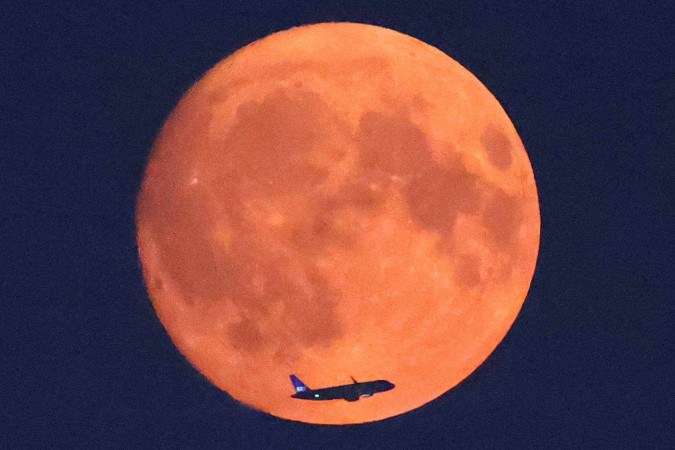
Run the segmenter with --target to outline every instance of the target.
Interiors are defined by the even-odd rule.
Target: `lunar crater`
[[[294,344],[291,349],[286,349],[287,353],[301,352],[304,347],[325,346],[342,335],[343,331],[341,321],[334,311],[341,298],[340,293],[333,289],[325,278],[309,265],[282,259],[276,259],[257,254],[249,256],[251,260],[260,261],[255,269],[249,264],[242,264],[246,257],[238,254],[232,258],[238,264],[229,267],[228,278],[231,284],[224,294],[240,312],[241,319],[229,327],[228,338],[232,347],[237,350],[246,349],[249,353],[275,348],[280,343],[289,341],[284,336],[289,331],[294,335]]]
[[[512,165],[512,147],[510,141],[504,132],[502,132],[499,127],[493,124],[489,124],[482,133],[480,140],[488,156],[490,162],[500,170],[506,170]]]

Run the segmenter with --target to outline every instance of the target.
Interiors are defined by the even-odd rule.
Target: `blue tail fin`
[[[307,391],[309,388],[298,378],[294,375],[290,375],[290,378],[294,386],[296,393],[303,392]]]

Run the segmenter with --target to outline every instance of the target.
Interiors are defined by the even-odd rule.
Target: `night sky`
[[[672,194],[675,73],[673,53],[673,16],[667,2],[435,2],[275,2],[246,0],[203,4],[144,1],[68,2],[4,2],[0,14],[0,103],[0,260],[1,266],[0,447],[171,448],[673,448],[668,436],[674,425],[673,246]],[[134,207],[144,168],[157,131],[183,94],[206,70],[240,47],[274,32],[299,25],[327,21],[350,21],[380,25],[414,36],[445,52],[477,76],[504,106],[526,146],[538,185],[542,220],[540,255],[529,295],[515,324],[491,357],[460,385],[424,407],[393,419],[357,426],[318,426],[281,420],[243,406],[207,382],[177,351],[155,314],[144,287],[135,242]]]

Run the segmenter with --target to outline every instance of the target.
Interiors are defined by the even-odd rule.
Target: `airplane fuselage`
[[[394,388],[394,384],[386,380],[374,380],[376,381],[361,382],[320,389],[308,389],[294,393],[291,397],[300,399],[317,401],[343,399],[351,402],[359,400],[359,398],[372,396],[377,393],[388,391]]]

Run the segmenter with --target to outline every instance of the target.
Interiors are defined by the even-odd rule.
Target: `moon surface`
[[[538,253],[540,222],[536,185],[529,159],[515,128],[496,99],[469,71],[440,51],[412,37],[381,27],[349,23],[324,23],[281,31],[244,47],[215,66],[185,94],[164,125],[153,147],[137,202],[137,240],[146,285],[157,314],[180,352],[213,384],[241,402],[281,418],[311,423],[338,424],[369,422],[401,414],[426,404],[461,382],[489,356],[513,324],[529,289]],[[312,402],[293,399],[289,374],[295,374],[312,388],[349,384],[351,375],[360,381],[387,379],[397,388],[356,402],[336,401]]]

